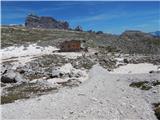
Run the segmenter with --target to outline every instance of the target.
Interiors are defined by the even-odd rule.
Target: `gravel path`
[[[106,70],[102,68],[98,65],[96,65],[89,71],[89,80],[85,81],[82,85],[70,89],[66,88],[62,89],[57,93],[46,95],[28,100],[18,101],[14,103],[9,104],[1,105],[2,111],[2,118],[5,119],[54,119],[83,120],[113,120],[157,120],[152,109],[150,104],[145,100],[142,94],[141,90],[129,87],[129,83],[127,80],[128,76],[126,75],[111,74]],[[137,77],[141,77],[141,75],[135,75]]]

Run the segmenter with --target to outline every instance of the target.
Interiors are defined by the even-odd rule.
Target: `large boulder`
[[[40,17],[36,15],[31,14],[29,15],[28,15],[25,21],[25,26],[28,28],[38,28],[53,29],[55,28],[60,29],[69,29],[69,23],[65,21],[58,21],[55,19],[51,17],[47,17],[43,16]]]
[[[1,78],[1,82],[4,83],[16,83],[16,82],[15,78],[11,78],[7,76],[2,76]]]
[[[27,82],[26,81],[21,74],[12,70],[7,70],[7,72],[1,76],[1,82],[6,83],[14,83],[19,82],[19,83],[23,82]]]
[[[81,26],[77,26],[75,29],[75,31],[83,31],[82,27]]]
[[[61,71],[59,67],[54,68],[52,69],[52,73],[51,77],[54,78],[58,78],[63,76],[64,74],[65,73]]]

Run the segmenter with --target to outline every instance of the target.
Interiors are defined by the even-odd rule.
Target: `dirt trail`
[[[89,71],[89,80],[85,81],[81,86],[70,89],[66,88],[59,91],[58,93],[54,94],[45,95],[40,97],[22,101],[18,101],[14,103],[2,105],[2,118],[11,119],[52,119],[85,120],[101,119],[108,120],[114,119],[119,120],[126,120],[130,119],[135,120],[157,120],[152,110],[151,105],[147,103],[141,94],[141,91],[137,89],[136,90],[128,86],[128,82],[126,81],[127,75],[121,75],[111,74],[106,70],[102,68],[98,65],[96,65]]]

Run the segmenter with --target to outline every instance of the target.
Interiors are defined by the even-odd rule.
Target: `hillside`
[[[2,56],[1,67],[1,88],[2,86],[1,103],[3,108],[2,117],[6,119],[28,118],[35,119],[43,118],[62,119],[87,119],[91,118],[96,119],[112,119],[119,118],[128,119],[157,120],[159,113],[160,103],[158,97],[160,81],[159,82],[160,48],[160,39],[139,31],[126,31],[119,36],[110,34],[100,33],[58,29],[39,29],[41,28],[28,29],[24,27],[8,27],[6,26],[1,29],[2,48],[0,52]],[[87,50],[74,51],[70,52],[60,51],[59,44],[67,40],[79,40]]]
[[[111,1],[58,1],[8,1],[2,0],[1,24],[0,29],[1,29],[0,70],[1,99],[0,107],[2,120],[14,119],[17,120],[34,120],[38,119],[59,120],[160,120],[160,47],[159,8],[160,2],[156,1],[131,2],[125,1],[121,2]]]
[[[121,51],[124,53],[128,53],[133,54],[133,53],[144,54],[159,54],[160,52],[160,38],[151,36],[151,35],[139,31],[135,32],[126,31],[119,36],[115,35],[107,34],[99,34],[87,32],[82,32],[70,30],[52,29],[28,29],[24,27],[2,27],[1,34],[2,32],[2,37],[1,35],[2,40],[1,42],[2,48],[9,46],[16,45],[26,44],[31,43],[37,43],[40,45],[51,45],[56,46],[61,42],[67,40],[78,40],[85,41],[85,45],[92,48],[100,46],[106,47],[110,47]]]

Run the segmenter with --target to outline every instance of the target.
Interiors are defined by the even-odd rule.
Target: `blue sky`
[[[87,30],[91,29],[96,31],[101,30],[105,32],[111,33],[118,34],[126,30],[140,30],[146,32],[150,32],[160,30],[160,2],[152,2],[154,1],[146,2],[111,2],[112,1],[100,2],[72,2],[74,1],[69,2],[65,2],[59,1],[60,2],[52,1],[45,2],[41,1],[42,2],[34,1],[18,1],[20,2],[12,1],[3,1],[1,4],[1,10],[2,8],[1,16],[1,20],[2,24],[24,24],[25,18],[26,17],[28,13],[32,12],[40,16],[51,16],[59,20],[65,20],[69,22],[71,27],[73,28],[78,25],[82,26],[84,30]]]

